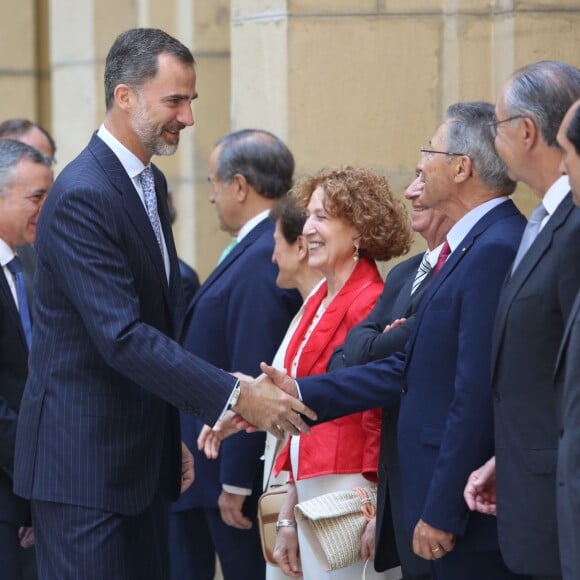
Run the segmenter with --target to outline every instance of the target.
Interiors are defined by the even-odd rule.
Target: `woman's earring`
[[[356,243],[355,245],[355,250],[354,252],[353,259],[355,263],[358,262],[360,256],[359,255],[359,247]]]

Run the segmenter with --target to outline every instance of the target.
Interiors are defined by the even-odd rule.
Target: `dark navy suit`
[[[161,173],[154,168],[159,213],[170,260],[170,278],[168,283],[159,247],[140,198],[117,157],[96,134],[84,151],[60,173],[46,201],[38,223],[34,329],[28,379],[22,401],[17,432],[14,481],[16,494],[32,499],[33,521],[42,538],[38,543],[41,578],[162,578],[166,572],[167,552],[163,531],[168,515],[168,501],[178,496],[181,470],[180,433],[177,407],[197,415],[212,424],[220,414],[236,380],[182,349],[174,340],[180,335],[184,310],[178,265],[166,204],[166,183]],[[106,514],[118,515],[115,526],[130,521],[131,532],[120,542]],[[41,556],[43,532],[51,536]],[[156,524],[141,525],[139,515]]]
[[[288,326],[301,301],[298,292],[281,291],[276,285],[277,268],[272,262],[274,224],[268,218],[259,223],[244,237],[215,269],[196,294],[188,314],[183,343],[188,350],[227,371],[238,371],[254,376],[260,375],[259,362],[272,360]],[[203,507],[219,557],[225,579],[258,580],[265,575],[265,564],[262,554],[256,518],[257,500],[262,491],[264,434],[238,434],[223,441],[218,460],[208,460],[203,453],[197,451],[196,440],[203,423],[182,413],[183,438],[195,454],[196,479],[193,485],[180,499],[174,507],[175,512]],[[223,483],[253,490],[253,494],[245,501],[244,512],[253,522],[252,530],[242,530],[226,525],[221,519],[217,505]],[[172,563],[176,558],[183,578],[206,578],[199,568],[199,559],[190,562],[188,567],[179,564],[188,555],[179,553],[179,544],[175,547],[172,539]],[[185,526],[181,533],[187,535],[188,531]]]
[[[16,579],[21,578],[20,548],[17,533],[19,526],[29,525],[29,503],[15,495],[12,490],[13,485],[12,481],[17,420],[21,399],[27,376],[28,348],[16,304],[3,271],[0,268],[0,555],[1,575]]]
[[[526,221],[510,200],[492,209],[479,220],[451,255],[440,273],[432,280],[423,298],[405,354],[394,355],[379,361],[299,381],[304,402],[317,412],[319,419],[326,420],[350,413],[379,406],[401,404],[398,431],[398,446],[404,502],[405,526],[410,537],[420,517],[431,526],[456,534],[457,542],[454,550],[431,566],[435,577],[450,580],[505,578],[511,577],[499,558],[495,517],[469,512],[463,498],[463,490],[469,474],[493,454],[493,425],[490,368],[492,327],[502,282],[513,260]]]
[[[432,269],[413,294],[411,290],[418,269],[423,257],[422,253],[406,260],[395,266],[386,277],[384,289],[376,305],[365,320],[350,330],[344,344],[336,349],[328,366],[328,371],[378,360],[404,350],[412,328],[418,306],[432,276]],[[403,498],[397,448],[397,434],[399,410],[398,406],[383,408],[382,416],[376,527],[375,564],[376,571],[383,571],[393,566],[398,555],[405,579],[430,578],[429,563],[413,553],[410,540],[404,529]],[[406,323],[386,333],[382,332],[386,325],[401,317],[407,318]]]

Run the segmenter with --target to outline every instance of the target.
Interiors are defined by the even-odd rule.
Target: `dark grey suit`
[[[507,279],[502,292],[496,316],[492,354],[492,381],[495,404],[495,429],[498,531],[500,547],[506,563],[513,571],[523,574],[556,576],[560,574],[555,495],[555,476],[557,445],[556,401],[553,378],[553,371],[564,328],[580,283],[580,210],[574,208],[569,192],[530,248],[513,274]]]
[[[557,473],[557,516],[562,574],[566,580],[574,580],[580,577],[580,480],[578,473],[580,462],[580,292],[576,300],[567,324],[556,366],[556,379],[557,393],[560,398],[559,413],[559,438]]]

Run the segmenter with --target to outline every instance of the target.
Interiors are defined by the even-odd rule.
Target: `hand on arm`
[[[281,569],[288,576],[294,578],[300,578],[302,574],[298,543],[297,530],[296,526],[285,526],[278,529],[276,537],[276,543],[273,554]],[[289,484],[285,500],[281,508],[278,516],[278,520],[285,520],[294,521],[294,508],[298,501],[295,485]]]
[[[496,515],[496,484],[495,455],[478,469],[471,473],[464,491],[464,498],[470,510],[480,512],[484,514]]]
[[[405,318],[401,318],[393,320],[390,324],[386,325],[383,331],[383,333],[387,333],[388,332],[404,325],[407,319]]]
[[[420,519],[415,528],[412,541],[413,551],[419,556],[425,559],[430,560],[439,559],[443,557],[449,552],[453,550],[455,543],[455,534],[435,528]]]

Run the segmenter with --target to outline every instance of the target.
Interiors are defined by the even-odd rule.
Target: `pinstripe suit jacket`
[[[36,244],[38,256],[35,295],[35,323],[28,377],[18,423],[15,464],[15,491],[24,497],[72,504],[126,514],[138,514],[147,507],[159,485],[174,499],[178,493],[180,477],[180,439],[177,407],[212,423],[217,419],[233,387],[234,379],[183,350],[173,339],[180,335],[184,310],[177,259],[167,211],[165,178],[154,168],[160,218],[170,258],[171,275],[168,283],[155,235],[134,186],[114,154],[95,134],[88,146],[58,177],[44,206],[38,224]]]

